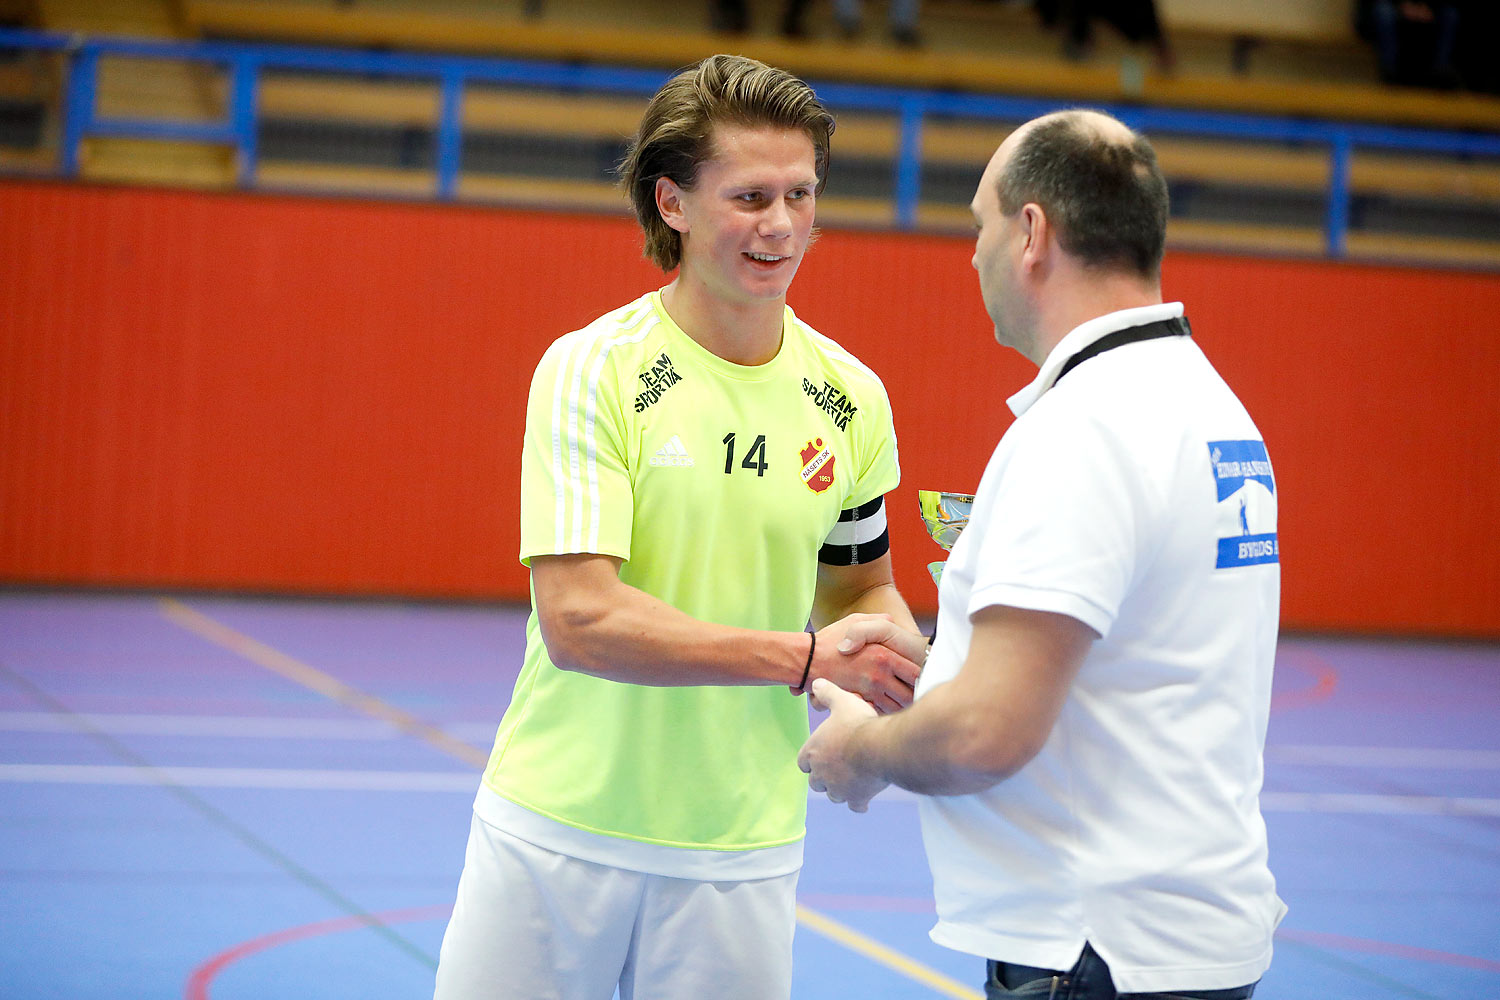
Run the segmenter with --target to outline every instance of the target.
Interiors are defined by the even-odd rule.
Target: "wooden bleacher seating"
[[[213,37],[240,37],[339,46],[369,46],[591,61],[668,68],[729,47],[791,68],[812,78],[1054,96],[1090,101],[1137,100],[1188,107],[1500,130],[1500,101],[1469,95],[1435,95],[1346,82],[1300,83],[1186,72],[1168,78],[1146,71],[1132,84],[1114,64],[1070,64],[1058,58],[941,51],[902,52],[871,44],[793,42],[765,35],[732,40],[684,28],[673,31],[434,11],[419,4],[370,7],[303,0],[154,0],[177,11],[181,30]],[[437,85],[269,72],[262,78],[261,113],[264,119],[435,128],[440,104]],[[560,94],[472,85],[462,111],[465,132],[620,142],[635,126],[643,100],[621,96]],[[1323,148],[1152,135],[1164,169],[1173,182],[1252,187],[1319,195],[1328,184],[1329,157]],[[1350,45],[1353,31],[1336,10],[1345,0],[1275,0],[1247,5],[1218,0],[1162,0],[1162,15],[1175,34],[1316,47]],[[1358,151],[1352,161],[1352,187],[1357,194],[1495,204],[1500,198],[1500,164]],[[85,151],[85,175],[102,179],[171,182],[224,186],[232,181],[234,165],[226,150],[158,143],[155,165],[130,167],[143,144],[126,140],[91,140]],[[226,85],[205,67],[156,75],[122,67],[101,84],[101,108],[121,113],[145,110],[188,117],[221,113]],[[256,175],[259,186],[427,197],[436,189],[433,170],[262,159]],[[625,212],[624,196],[606,179],[576,180],[468,172],[459,177],[459,198]],[[1322,229],[1178,219],[1172,223],[1172,244],[1316,255],[1324,250]],[[1007,129],[1000,123],[933,120],[923,130],[923,164],[978,172]],[[1351,256],[1401,256],[1494,266],[1500,255],[1494,243],[1355,233],[1348,240]],[[890,162],[898,150],[899,126],[893,115],[843,113],[835,140],[836,156]],[[894,223],[894,205],[887,199],[841,197],[833,193],[819,201],[825,223],[886,227]],[[929,0],[928,12],[947,17],[985,17],[1016,25],[1027,11],[977,0]],[[921,228],[956,231],[971,225],[966,206],[929,200],[918,207]]]
[[[636,126],[642,103],[640,99],[601,95],[562,95],[521,90],[474,87],[469,91],[462,114],[466,131],[622,141]],[[437,85],[267,75],[261,94],[262,114],[271,119],[343,121],[436,128],[439,97]],[[1239,185],[1317,193],[1328,186],[1329,157],[1324,149],[1163,136],[1153,138],[1164,171],[1172,181]],[[1500,163],[1464,163],[1359,151],[1351,164],[1351,181],[1355,193],[1500,201]],[[465,196],[514,199],[532,204],[581,203],[591,208],[625,208],[622,198],[607,181],[549,181],[469,175],[462,177],[460,193]],[[929,122],[923,130],[923,163],[965,166],[977,174],[1009,129],[999,123]],[[893,159],[899,142],[899,124],[893,116],[842,113],[834,142],[837,157]],[[346,172],[347,188],[414,194],[433,188],[431,170],[366,170]],[[1243,227],[1235,245],[1255,246],[1269,239],[1281,250],[1316,253],[1321,248],[1322,230]],[[829,222],[891,224],[893,209],[888,202],[829,198],[819,207]],[[339,172],[323,165],[263,163],[262,178],[282,186],[328,184]],[[966,229],[971,224],[964,206],[924,203],[918,221],[929,228]],[[1181,227],[1198,244],[1224,241],[1225,227],[1205,224]]]
[[[728,48],[783,66],[812,79],[857,81],[896,86],[1047,96],[1087,101],[1141,101],[1153,105],[1500,131],[1500,99],[1472,94],[1438,94],[1366,84],[1183,73],[1167,76],[1143,68],[1137,75],[1113,63],[1072,64],[1047,54],[991,56],[981,52],[931,49],[907,52],[878,45],[793,41],[763,34],[730,38],[694,30],[692,23],[678,28],[607,26],[435,11],[415,3],[408,9],[262,0],[181,0],[187,22],[206,35],[345,45],[408,48],[671,68]]]

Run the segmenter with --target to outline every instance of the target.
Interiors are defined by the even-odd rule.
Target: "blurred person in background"
[[[891,39],[897,45],[904,48],[914,48],[921,46],[921,35],[919,30],[920,0],[888,0],[887,20]],[[862,30],[863,0],[833,0],[834,15],[841,34],[848,40],[858,36]]]
[[[1094,44],[1094,20],[1100,20],[1110,25],[1131,45],[1148,44],[1155,54],[1158,69],[1166,73],[1172,72],[1176,65],[1176,55],[1162,27],[1154,0],[1036,0],[1036,9],[1044,27],[1059,29],[1063,35],[1063,53],[1066,58],[1076,61],[1085,59],[1091,54]]]
[[[1359,34],[1375,46],[1381,81],[1392,84],[1447,89],[1457,87],[1460,81],[1456,57],[1459,32],[1465,20],[1459,3],[1454,0],[1359,0],[1356,7],[1356,27]]]
[[[903,47],[917,47],[922,43],[918,23],[921,0],[889,0],[888,20],[892,41]],[[737,34],[747,32],[750,26],[747,0],[710,0],[710,25],[713,30]],[[858,37],[862,30],[863,0],[833,0],[834,17],[840,33],[846,40]],[[812,0],[787,0],[780,24],[780,32],[788,38],[802,38],[806,36],[805,15]]]

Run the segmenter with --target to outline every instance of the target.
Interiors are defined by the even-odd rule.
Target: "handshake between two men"
[[[831,802],[848,804],[853,811],[865,812],[871,799],[890,782],[858,767],[857,729],[879,716],[911,706],[914,690],[928,651],[928,637],[899,626],[887,615],[858,614],[849,616],[817,632],[820,638],[840,660],[816,656],[810,663],[810,678],[806,687],[814,707],[831,715],[814,731],[799,752],[798,763],[814,792],[825,792]]]

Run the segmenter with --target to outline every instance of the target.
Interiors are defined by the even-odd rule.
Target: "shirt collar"
[[[1184,308],[1180,301],[1114,311],[1084,322],[1065,335],[1047,356],[1033,381],[1008,399],[1007,404],[1017,418],[1029,409],[1054,384],[1060,371],[1070,358],[1108,334],[1133,327],[1183,316]]]

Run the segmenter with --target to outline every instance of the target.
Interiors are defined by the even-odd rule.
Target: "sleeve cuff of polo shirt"
[[[984,608],[999,605],[1068,615],[1093,629],[1101,638],[1107,635],[1115,616],[1091,601],[1070,592],[1012,584],[997,584],[973,591],[966,612],[971,617]]]

